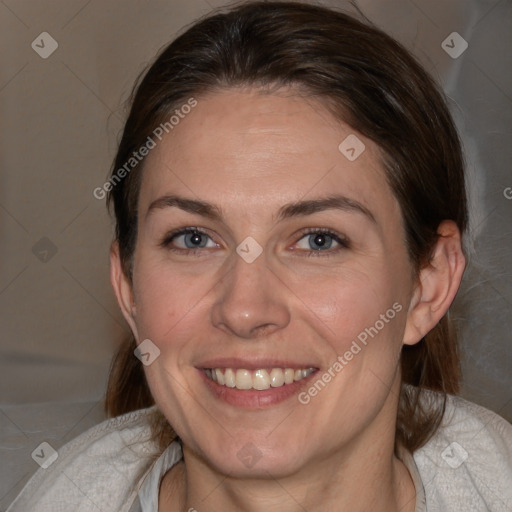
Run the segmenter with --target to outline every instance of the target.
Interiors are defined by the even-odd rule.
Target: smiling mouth
[[[240,390],[256,390],[263,391],[272,388],[278,388],[301,380],[312,374],[317,369],[313,368],[296,369],[290,368],[277,368],[250,370],[244,369],[222,368],[208,368],[203,371],[209,379],[215,382],[219,385]]]

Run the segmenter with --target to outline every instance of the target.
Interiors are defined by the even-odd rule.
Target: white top
[[[175,441],[160,456],[155,443],[150,440],[151,434],[148,422],[148,414],[152,407],[107,420],[85,432],[58,450],[58,458],[53,462],[42,450],[42,454],[51,462],[46,469],[38,469],[6,512],[157,512],[160,480],[167,471],[182,458],[181,446]],[[416,488],[416,512],[512,512],[512,425],[492,411],[457,397],[449,396],[442,425],[430,441],[412,455],[402,450],[399,455],[410,472]],[[433,393],[435,400],[440,398]]]

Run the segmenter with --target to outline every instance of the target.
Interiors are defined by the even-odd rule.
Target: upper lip
[[[220,368],[233,368],[253,370],[268,368],[286,368],[299,369],[318,368],[318,366],[309,362],[304,363],[282,359],[268,358],[251,358],[224,357],[220,358],[216,358],[203,361],[195,367],[203,369]]]

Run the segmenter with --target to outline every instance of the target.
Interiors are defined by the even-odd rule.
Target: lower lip
[[[298,381],[278,387],[265,390],[241,390],[223,385],[220,385],[206,376],[203,370],[198,369],[199,373],[209,389],[215,397],[231,405],[249,409],[259,409],[275,405],[283,402],[299,392],[316,373],[316,370],[306,377]]]

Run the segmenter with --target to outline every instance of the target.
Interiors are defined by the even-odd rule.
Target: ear
[[[412,296],[408,313],[403,343],[407,345],[413,345],[417,343],[431,330],[435,327],[445,314],[453,301],[460,285],[466,262],[462,251],[460,231],[454,221],[443,221],[438,227],[438,239],[435,245],[430,262],[420,272],[418,282]]]
[[[136,340],[139,341],[135,319],[136,313],[136,308],[133,295],[132,285],[129,279],[125,274],[123,270],[119,250],[119,246],[117,241],[112,243],[110,251],[110,278],[119,306],[124,317],[131,329]]]

